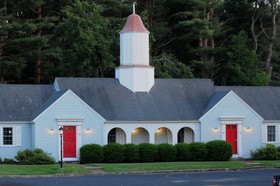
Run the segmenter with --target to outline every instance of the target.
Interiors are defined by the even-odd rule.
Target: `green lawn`
[[[197,169],[201,169],[222,168],[243,168],[248,166],[245,162],[237,161],[223,161],[219,162],[174,162],[154,163],[131,163],[111,164],[93,164],[93,166],[100,167],[106,172],[113,172],[117,173],[122,172],[127,172],[148,171],[155,171],[174,170],[178,170]]]
[[[252,161],[255,162],[262,164],[263,166],[272,167],[280,167],[280,161],[278,160],[269,160],[265,161],[267,160],[264,160],[260,161]]]
[[[50,165],[0,165],[0,175],[4,176],[7,175],[41,175],[60,174],[72,174],[74,173],[79,174],[88,173],[88,171],[78,164],[64,164],[62,169],[60,169],[60,165],[58,164],[54,164]]]

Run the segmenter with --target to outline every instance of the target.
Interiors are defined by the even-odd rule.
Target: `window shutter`
[[[21,137],[22,139],[21,130],[21,126],[16,126],[16,130],[15,135],[16,133],[15,138],[15,145],[17,146],[21,146],[22,145],[22,141]]]
[[[267,125],[262,125],[261,129],[262,128],[261,134],[262,142],[262,143],[266,143],[267,141]]]

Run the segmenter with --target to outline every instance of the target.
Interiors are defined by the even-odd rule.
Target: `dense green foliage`
[[[176,156],[177,152],[176,148],[173,145],[169,144],[159,144],[158,146],[157,144],[158,154],[158,161],[163,162],[171,162],[176,160]]]
[[[139,146],[135,144],[125,144],[123,145],[124,151],[124,158],[125,156],[124,162],[130,163],[135,162],[137,162],[139,159]]]
[[[280,158],[280,148],[275,146],[275,145],[272,144],[268,144],[264,147],[262,147],[250,152],[251,158],[251,159],[256,160],[279,160]]]
[[[33,150],[29,149],[26,149],[22,151],[19,151],[15,157],[16,160],[19,161],[20,164],[30,165],[41,164],[53,164],[55,163],[55,159],[49,154],[48,153],[43,151],[42,149],[37,148]]]
[[[225,141],[219,140],[213,140],[215,141],[210,141],[206,143],[207,152],[207,160],[212,161],[228,161],[232,156],[232,148],[231,144]]]
[[[106,145],[102,146],[95,144],[88,144],[81,147],[80,154],[80,163],[97,163],[101,162],[110,163],[121,163],[125,162],[127,163],[150,162],[162,162],[185,161],[227,161],[231,158],[232,154],[231,145],[224,141],[219,140],[215,140],[207,143],[195,142],[189,144],[185,143],[179,143],[175,145],[167,144],[158,144],[142,143],[137,145],[135,144],[126,144],[110,143]],[[104,153],[104,159],[102,158]]]
[[[176,0],[138,0],[136,6],[136,13],[140,15],[145,25],[150,32],[151,64],[155,66],[155,76],[161,78],[210,78],[218,85],[280,85],[280,70],[279,19],[279,0],[272,1],[260,0]],[[119,32],[122,28],[128,15],[132,13],[132,0],[98,0],[94,1],[88,0],[2,0],[0,6],[0,83],[51,83],[56,76],[77,77],[114,77],[114,67],[119,65]]]
[[[192,142],[194,143],[190,143],[191,160],[194,161],[202,161],[206,160],[207,156],[207,149],[205,143],[199,142]]]
[[[123,145],[116,143],[112,143],[108,144],[104,146],[103,147],[104,157],[104,161],[110,163],[119,163],[123,162],[125,158],[124,153],[124,149]]]
[[[187,161],[191,160],[190,144],[184,143],[178,143],[175,145],[176,151],[177,149],[177,153],[176,157],[177,161]]]
[[[104,158],[103,151],[102,147],[100,145],[96,144],[89,144],[82,146],[80,149],[80,162],[83,163],[98,163],[102,162]]]
[[[156,161],[158,157],[158,153],[157,146],[154,144],[146,143],[142,143],[140,144],[139,145],[139,157],[140,162],[152,162]]]

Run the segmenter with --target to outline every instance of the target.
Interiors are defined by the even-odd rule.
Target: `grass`
[[[0,165],[0,175],[4,176],[9,175],[42,175],[61,174],[72,174],[74,173],[79,174],[88,173],[88,170],[87,170],[78,164],[64,164],[62,169],[60,169],[60,165],[58,164],[53,164],[51,165]]]
[[[252,162],[254,162],[259,163],[264,166],[269,167],[280,167],[280,160],[269,160],[265,161],[267,160],[256,161],[258,160]]]
[[[100,167],[106,172],[117,173],[124,172],[128,172],[149,171],[154,171],[173,170],[177,170],[198,169],[202,169],[223,168],[241,168],[249,166],[244,162],[234,161],[222,161],[220,162],[168,162],[160,163],[162,162],[156,163],[128,163],[108,164],[93,164],[93,166]]]

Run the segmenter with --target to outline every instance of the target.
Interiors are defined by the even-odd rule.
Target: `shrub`
[[[157,146],[153,144],[147,143],[142,143],[138,145],[139,147],[139,157],[141,162],[152,162],[156,160],[158,156]]]
[[[125,156],[124,162],[132,163],[133,162],[137,162],[139,159],[139,149],[138,145],[134,144],[125,144],[123,145],[124,151],[124,158]]]
[[[184,143],[179,143],[175,145],[175,146],[177,153],[176,160],[179,161],[187,161],[191,160],[190,144]]]
[[[176,160],[176,156],[177,152],[174,146],[170,144],[160,144],[157,146],[158,154],[158,160],[164,162],[171,162]]]
[[[98,163],[102,162],[104,158],[103,151],[102,147],[100,145],[96,144],[89,144],[82,146],[80,149],[80,163]]]
[[[55,163],[55,159],[48,154],[48,153],[43,151],[42,149],[37,148],[33,150],[35,151],[29,150],[31,149],[26,149],[22,151],[19,151],[15,157],[16,160],[19,161],[20,164],[30,165],[39,164],[53,164]]]
[[[123,162],[125,158],[124,153],[124,149],[123,145],[116,143],[112,143],[108,144],[104,146],[103,145],[104,158],[105,162],[112,163],[119,163]]]
[[[0,156],[0,163],[2,163],[2,158]]]
[[[232,156],[232,148],[231,144],[225,141],[221,140],[213,140],[215,141],[210,141],[207,143],[206,144],[207,152],[208,150],[207,160],[214,161],[228,161]]]
[[[16,163],[14,159],[4,158],[3,163],[6,164],[15,164]]]
[[[280,155],[279,148],[278,149],[275,145],[271,144],[268,144],[264,147],[262,147],[253,151],[250,152],[251,158],[251,159],[256,160],[275,160],[280,159]]]
[[[201,142],[192,142],[194,143],[190,143],[191,160],[194,161],[202,161],[206,160],[207,154],[207,149],[205,144]]]

